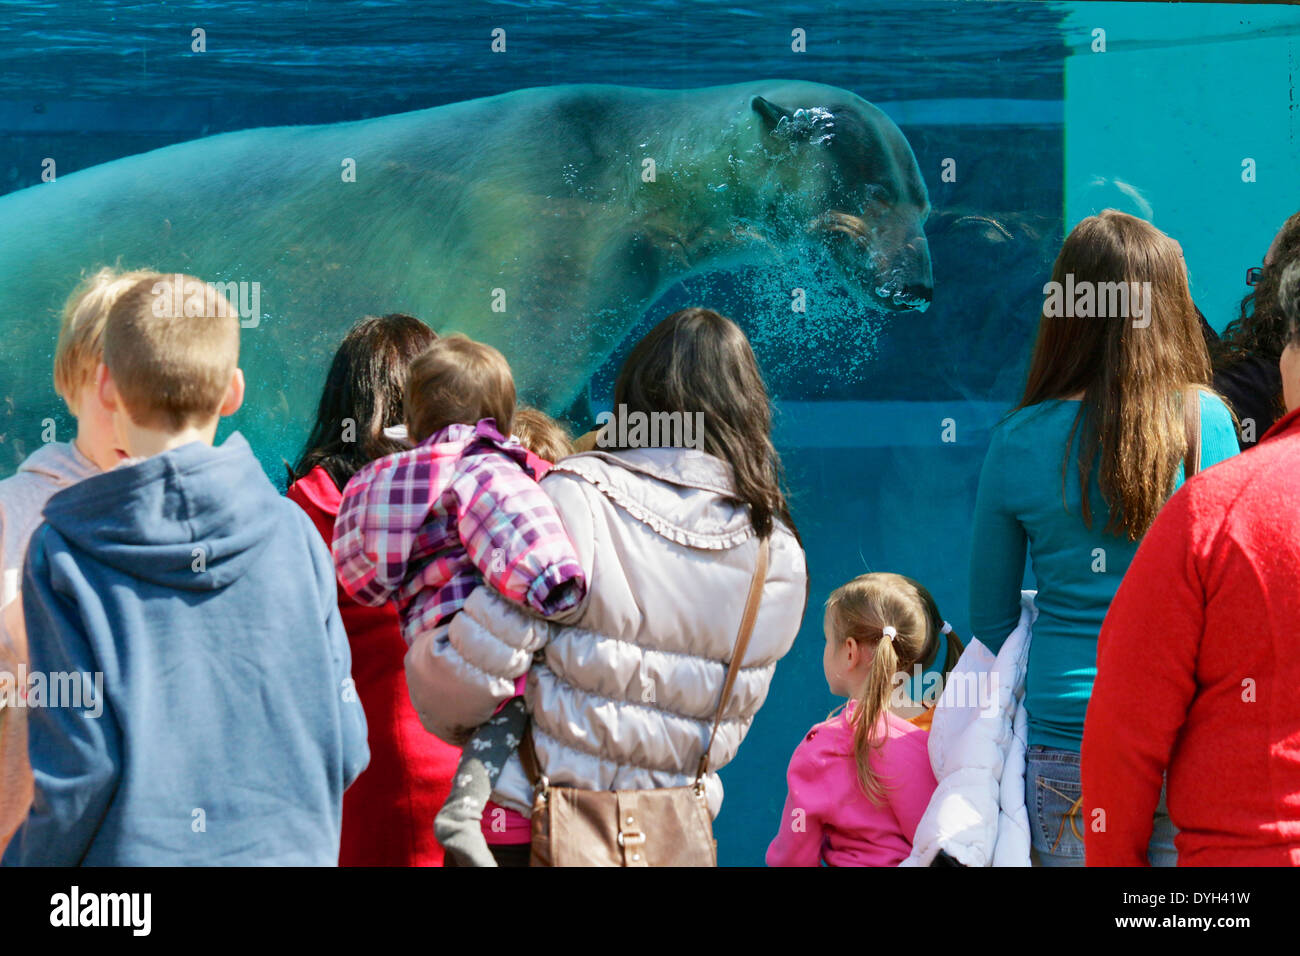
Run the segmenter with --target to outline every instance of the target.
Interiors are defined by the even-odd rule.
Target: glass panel
[[[583,425],[609,404],[616,370],[636,339],[672,309],[704,303],[736,319],[750,334],[777,406],[776,436],[813,575],[810,613],[735,764],[724,773],[729,799],[717,827],[723,864],[758,864],[779,822],[790,750],[835,703],[822,680],[821,605],[832,588],[866,570],[894,570],[922,580],[966,637],[970,514],[990,427],[1019,399],[1046,281],[1066,228],[1106,206],[1145,215],[1183,244],[1197,303],[1216,329],[1227,324],[1274,230],[1296,205],[1295,8],[1208,4],[861,2],[708,6],[668,2],[617,8],[601,2],[495,7],[487,18],[461,16],[453,5],[124,5],[0,2],[0,192],[0,399],[0,475],[7,475],[44,440],[71,438],[74,423],[50,385],[58,309],[84,270],[114,262],[259,285],[258,312],[242,335],[248,401],[219,434],[242,430],[277,483],[305,439],[331,354],[349,325],[362,314],[409,310],[440,330],[462,329],[502,345],[520,378],[522,397]],[[771,166],[775,140],[757,144],[755,94],[792,110],[822,108],[841,116],[835,142],[787,144],[785,165]],[[909,307],[926,279],[906,187],[914,173],[933,207],[924,229],[934,284],[929,309],[881,309],[881,294]],[[810,223],[833,210],[867,218],[861,257],[839,260]],[[649,216],[642,202],[646,159],[675,197]],[[661,91],[568,89],[555,86],[590,82]],[[884,155],[895,123],[906,148]],[[491,52],[495,27],[506,30],[506,52]],[[493,311],[493,289],[504,290],[505,312]],[[781,85],[774,76],[824,87]]]

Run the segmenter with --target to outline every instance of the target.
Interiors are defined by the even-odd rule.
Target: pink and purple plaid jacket
[[[374,607],[392,599],[398,607],[406,644],[458,613],[471,592],[485,581],[505,598],[546,617],[576,606],[585,595],[586,584],[576,552],[549,497],[537,484],[525,449],[513,438],[503,438],[492,419],[483,419],[475,425],[452,424],[412,449],[375,460],[356,473],[344,491],[334,531],[333,554],[339,583],[352,599]]]

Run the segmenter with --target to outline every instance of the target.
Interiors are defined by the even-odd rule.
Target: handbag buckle
[[[617,837],[617,842],[620,847],[638,847],[646,844],[646,836],[640,829],[631,831],[619,831]]]

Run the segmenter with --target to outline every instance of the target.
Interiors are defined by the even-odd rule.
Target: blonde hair
[[[512,433],[524,447],[547,462],[553,463],[574,453],[574,447],[570,435],[562,425],[541,411],[530,406],[520,406],[515,410]]]
[[[208,422],[218,414],[238,365],[240,325],[237,310],[219,290],[195,276],[149,273],[124,292],[110,310],[103,336],[103,358],[130,419],[140,426],[180,430],[188,425]]]
[[[870,673],[854,699],[855,707],[852,717],[855,757],[859,782],[865,794],[876,804],[884,799],[885,789],[871,765],[871,750],[881,748],[889,735],[880,732],[881,719],[887,710],[896,675],[935,656],[944,622],[930,593],[915,580],[894,573],[873,573],[861,575],[834,591],[826,602],[827,628],[839,647],[848,639],[874,649]],[[942,667],[945,678],[962,652],[962,641],[949,630],[947,651]],[[894,631],[889,641],[884,639],[886,627]]]
[[[71,409],[74,397],[80,388],[94,381],[96,370],[103,356],[103,334],[109,312],[120,296],[139,280],[155,274],[145,270],[121,271],[106,267],[81,280],[64,305],[54,359],[53,377],[56,392]]]
[[[474,424],[484,418],[492,418],[502,435],[508,436],[511,432],[515,410],[516,394],[511,370],[503,355],[496,348],[474,341],[461,333],[436,340],[412,362],[408,374],[404,402],[404,413],[409,435],[413,442],[420,443],[453,423]]]

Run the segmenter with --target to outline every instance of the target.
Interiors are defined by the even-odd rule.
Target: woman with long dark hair
[[[525,698],[538,770],[551,784],[595,790],[643,790],[691,785],[705,749],[763,540],[770,551],[756,622],[712,751],[704,788],[715,815],[723,798],[716,770],[731,762],[765,696],[778,660],[788,651],[798,631],[808,591],[804,556],[782,491],[780,463],[771,440],[770,402],[749,343],[737,325],[709,309],[693,308],[674,313],[654,328],[629,354],[615,387],[615,407],[594,450],[563,459],[542,480],[577,550],[589,588],[585,601],[556,623],[543,624],[481,587],[472,594],[445,634],[415,641],[406,661],[411,696],[430,730],[452,741],[511,694],[515,677],[529,673]],[[500,774],[495,799],[526,814],[533,808],[533,789],[516,756]],[[514,862],[527,862],[526,845]]]
[[[436,334],[417,318],[401,313],[364,317],[350,329],[334,355],[321,396],[313,426],[297,462],[291,470],[291,483],[301,480],[317,467],[322,468],[341,490],[354,473],[371,460],[404,450],[408,446],[384,431],[402,424],[405,381],[409,364],[437,338]]]
[[[391,604],[376,608],[358,604],[339,591],[339,606],[351,647],[353,680],[368,721],[371,765],[344,794],[340,865],[441,866],[443,854],[433,835],[433,821],[448,792],[460,752],[424,732],[407,694],[402,663],[407,648],[400,634],[397,611]],[[328,544],[331,540],[342,493],[352,475],[370,460],[406,449],[401,440],[384,432],[403,423],[403,398],[408,366],[437,336],[416,317],[403,314],[365,317],[350,329],[334,356],[321,397],[315,422],[292,474],[287,496],[304,508]]]
[[[996,652],[1019,622],[1026,553],[1036,578],[1038,612],[1029,653],[1025,703],[1029,725],[1025,801],[1037,863],[1056,866],[1083,865],[1079,756],[1085,715],[1094,677],[1098,634],[1110,603],[1140,541],[1169,495],[1182,483],[1192,442],[1199,446],[1201,466],[1208,467],[1238,450],[1231,414],[1208,388],[1210,368],[1179,245],[1147,222],[1111,209],[1080,222],[1066,239],[1053,269],[1024,395],[1016,409],[995,428],[981,475],[974,519],[970,580],[972,635]],[[1151,845],[1152,862],[1172,865],[1172,831],[1162,811]]]

